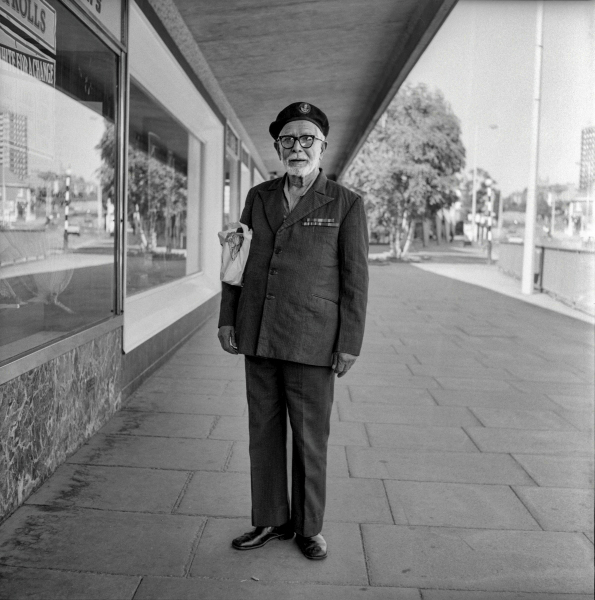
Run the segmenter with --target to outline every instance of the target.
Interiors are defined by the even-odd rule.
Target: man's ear
[[[276,140],[273,144],[278,156],[281,161],[282,159],[282,158],[280,150],[279,144]]]

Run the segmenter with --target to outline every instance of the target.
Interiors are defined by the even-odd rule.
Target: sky
[[[533,0],[460,0],[406,80],[414,84],[422,82],[441,90],[461,122],[463,142],[467,153],[467,171],[473,168],[475,131],[477,127],[477,166],[487,170],[505,195],[526,188],[529,180],[530,130],[533,102],[537,2]],[[581,129],[595,123],[595,0],[546,0],[544,4],[543,49],[539,151],[539,178],[553,183],[578,183]]]

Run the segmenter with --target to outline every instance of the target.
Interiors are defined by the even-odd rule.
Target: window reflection
[[[198,244],[198,173],[200,169],[200,144],[164,109],[134,82],[130,84],[130,116],[128,166],[127,265],[127,294],[130,295],[183,277],[198,270],[197,250]],[[190,248],[193,252],[189,260],[188,252]]]
[[[114,306],[114,249],[113,226],[108,217],[115,203],[113,179],[103,176],[115,162],[113,138],[116,105],[117,57],[58,2],[50,2],[57,12],[56,55],[50,54],[8,27],[0,29],[0,44],[16,53],[35,58],[45,66],[36,78],[18,69],[2,54],[0,67],[0,362],[110,316]],[[111,133],[112,144],[105,148],[101,141]]]

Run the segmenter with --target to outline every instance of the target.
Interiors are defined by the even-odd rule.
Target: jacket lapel
[[[299,221],[306,215],[335,199],[325,195],[327,178],[322,170],[312,186],[281,225],[280,230],[292,225]],[[280,187],[281,194],[283,194],[282,184]]]
[[[259,194],[262,200],[266,217],[273,232],[276,233],[283,222],[284,217],[283,196],[283,191],[284,177],[273,180],[267,189],[260,191]]]

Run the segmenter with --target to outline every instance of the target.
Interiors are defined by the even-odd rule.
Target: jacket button
[[[274,254],[279,254],[283,251],[282,250],[280,247],[276,247],[278,248],[275,248],[274,252],[276,253]]]
[[[266,299],[273,299],[276,297],[272,294],[267,294],[266,297]]]
[[[270,270],[270,275],[276,275],[278,273],[277,269],[273,269],[275,268],[271,269]]]

